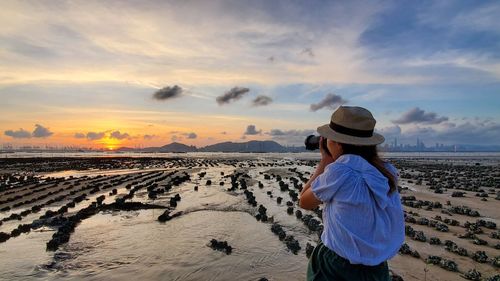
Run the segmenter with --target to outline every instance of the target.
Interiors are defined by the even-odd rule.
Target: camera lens
[[[320,136],[310,135],[305,139],[305,146],[307,150],[315,150],[319,149]]]

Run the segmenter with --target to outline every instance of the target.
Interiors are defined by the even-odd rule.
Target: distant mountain
[[[263,153],[270,152],[285,152],[288,150],[276,142],[272,141],[249,141],[247,142],[239,143],[229,142],[225,142],[207,146],[199,149],[199,151],[204,152],[259,152]]]
[[[121,152],[144,152],[155,153],[153,152],[162,153],[160,152],[167,153],[175,153],[196,152],[198,149],[194,146],[189,146],[181,143],[175,142],[159,147],[155,147],[137,148],[122,147],[116,150],[116,151]]]
[[[211,145],[200,148],[196,148],[195,146],[189,146],[181,143],[175,142],[159,147],[134,148],[124,147],[117,149],[118,152],[130,152],[169,153],[201,152],[223,152],[264,153],[296,152],[301,152],[305,151],[305,147],[285,147],[274,141],[249,141],[247,142],[238,143],[232,142],[224,142]]]
[[[189,146],[181,143],[175,142],[168,144],[163,146],[159,148],[159,152],[196,152],[198,149],[194,146]]]

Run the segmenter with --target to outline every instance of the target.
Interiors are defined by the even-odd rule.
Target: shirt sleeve
[[[399,171],[391,164],[387,162],[386,161],[386,166],[389,171],[394,177],[395,181],[398,182],[399,178],[400,174],[399,176]]]
[[[332,200],[338,191],[344,184],[349,173],[349,169],[339,164],[334,163],[329,165],[325,168],[325,171],[314,180],[311,185],[311,189],[313,193],[317,198],[323,202],[328,202]]]

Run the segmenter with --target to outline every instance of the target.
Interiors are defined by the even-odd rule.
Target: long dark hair
[[[377,149],[375,145],[371,146],[361,146],[339,143],[342,147],[342,154],[351,154],[358,155],[362,157],[384,175],[388,180],[389,186],[390,188],[388,193],[392,193],[393,191],[397,190],[397,183],[395,178],[384,165],[384,162],[378,155]]]

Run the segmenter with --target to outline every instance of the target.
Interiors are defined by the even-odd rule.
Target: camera
[[[319,145],[321,138],[320,136],[310,135],[305,139],[305,146],[307,150],[316,150],[320,148],[320,145]],[[322,144],[325,149],[327,149],[327,139],[325,138],[323,138],[323,144]]]

